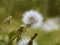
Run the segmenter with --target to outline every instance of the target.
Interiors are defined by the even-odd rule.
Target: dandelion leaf
[[[17,35],[16,34],[16,31],[13,31],[8,34],[10,40],[13,36]]]

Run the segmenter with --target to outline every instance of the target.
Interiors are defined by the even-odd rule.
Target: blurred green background
[[[60,0],[0,0],[0,28],[3,27],[5,31],[6,29],[7,33],[11,32],[12,30],[17,30],[20,27],[21,24],[23,24],[21,20],[22,20],[22,16],[24,12],[33,9],[33,10],[38,10],[42,15],[44,17],[44,22],[46,19],[48,19],[48,18],[54,18],[54,17],[57,17],[60,18]],[[38,45],[60,45],[60,21],[58,22],[59,25],[58,26],[59,26],[59,29],[57,31],[44,32],[44,31],[43,32],[41,28],[38,29],[37,30],[30,30],[30,31],[27,31],[28,33],[25,35],[30,34],[30,35],[33,35],[36,32],[38,33],[38,35],[36,39],[36,41],[37,41]],[[7,35],[4,35],[5,33],[0,31],[1,34],[0,34],[0,40],[2,40],[0,41],[0,45],[6,45],[4,44],[5,42],[3,41],[3,38],[6,42],[9,42],[7,41],[9,39],[7,38],[8,36]],[[8,25],[8,24],[2,24],[2,21],[5,20],[6,18],[11,15],[13,19],[11,25]],[[4,38],[4,37],[6,37]],[[1,29],[0,29],[1,30]],[[30,36],[31,37],[31,36]],[[7,39],[7,40],[6,39]],[[15,44],[14,44],[15,45]]]

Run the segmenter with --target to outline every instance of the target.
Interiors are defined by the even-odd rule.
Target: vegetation
[[[17,31],[20,27],[21,24],[23,24],[21,20],[22,20],[22,16],[25,11],[31,10],[31,9],[38,10],[42,15],[44,17],[44,22],[46,19],[51,18],[51,17],[54,18],[54,17],[57,17],[60,18],[60,0],[0,0],[0,45],[7,45],[7,44],[13,36],[16,35]],[[60,45],[60,21],[59,21],[58,26],[59,26],[59,29],[53,31],[50,31],[50,32],[44,32],[40,27],[39,29],[33,30],[32,29],[27,29],[26,33],[24,33],[22,34],[22,37],[25,37],[25,36],[32,37],[35,33],[38,33],[38,35],[37,36],[36,39],[33,40],[36,40],[38,44],[38,45]],[[16,39],[12,41],[10,45],[18,45],[16,44]],[[12,16],[12,22],[9,23],[10,19],[7,19],[7,17]],[[5,20],[7,20],[5,21]],[[12,23],[10,24],[10,23]],[[24,34],[26,34],[24,35]],[[59,20],[60,20],[60,19]],[[9,21],[8,20],[9,20]],[[29,30],[29,31],[28,30]],[[9,44],[8,45],[9,45]]]

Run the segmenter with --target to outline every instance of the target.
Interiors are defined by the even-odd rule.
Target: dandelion
[[[18,45],[27,45],[27,44],[30,40],[30,38],[26,37],[24,38],[18,42]],[[33,45],[39,45],[34,41],[33,41]]]
[[[58,30],[58,19],[54,18],[53,19],[51,18],[52,19],[47,19],[45,23],[44,22],[42,28],[45,32],[46,31]]]
[[[41,26],[43,18],[41,14],[37,11],[33,10],[29,10],[31,11],[26,11],[23,15],[23,20],[22,18],[23,23],[33,28],[39,28],[37,27]]]

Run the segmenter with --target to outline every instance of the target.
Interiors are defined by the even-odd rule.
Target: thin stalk
[[[38,34],[36,32],[32,38],[31,36],[31,39],[28,43],[27,45],[33,45],[33,40],[36,38]]]

